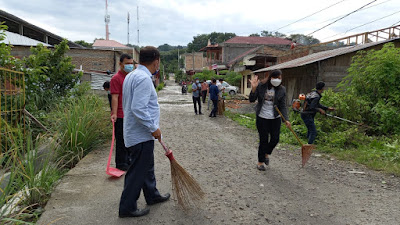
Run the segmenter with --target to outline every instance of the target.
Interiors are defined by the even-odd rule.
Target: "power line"
[[[386,18],[395,14],[400,13],[400,11],[398,11],[396,12],[391,14],[380,18],[364,24],[353,28],[346,31],[345,33],[347,33],[347,32],[358,28],[369,24],[380,20]]]
[[[400,23],[400,21],[397,22],[392,25],[393,26],[394,26]]]
[[[393,1],[391,0],[387,0],[382,2],[381,2],[359,10],[359,12],[364,10],[372,8],[380,5],[386,3],[390,1]],[[338,16],[324,21],[319,23],[313,24],[316,25],[322,24],[327,22],[332,21],[341,17],[345,15],[340,15],[342,16]],[[293,33],[299,31],[298,28],[297,30],[293,30],[287,33]]]
[[[291,23],[279,28],[273,32],[276,32],[281,29],[289,26],[293,24],[303,20],[316,14],[332,7],[345,1],[347,0],[342,0],[340,1],[335,3],[327,7],[320,10],[309,15],[302,18]]]
[[[355,27],[345,31],[344,33],[337,34],[333,36],[325,38],[323,40],[334,37],[339,35],[346,34],[348,32],[358,28],[372,23],[380,20],[391,16],[395,14],[400,13],[400,11],[396,11],[398,12],[395,12],[389,15],[382,17],[366,23]],[[398,22],[392,25],[393,26],[397,24],[398,23],[400,23],[400,21],[398,21]]]
[[[309,36],[329,26],[346,17],[354,13],[371,4],[374,2],[378,1],[376,0],[374,0],[356,10],[353,11],[343,16],[338,19],[337,19],[334,21],[316,30],[307,35],[308,36]]]
[[[385,1],[384,1],[380,3],[375,4],[368,7],[366,7],[358,11],[361,11],[375,7],[390,1],[393,1],[391,0],[387,0]],[[335,19],[342,17],[340,16],[337,17],[323,21],[324,22],[318,23],[320,24],[330,21],[334,20]]]

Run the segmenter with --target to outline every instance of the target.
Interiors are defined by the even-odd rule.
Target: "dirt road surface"
[[[150,214],[140,218],[118,218],[118,207],[124,179],[111,179],[104,173],[108,154],[108,146],[90,153],[62,179],[52,195],[38,224],[172,224],[329,224],[400,224],[400,179],[395,177],[368,170],[362,166],[325,157],[312,156],[305,168],[301,168],[300,147],[279,145],[272,154],[271,163],[266,172],[256,170],[258,136],[256,132],[240,126],[225,117],[208,118],[207,106],[203,106],[203,115],[195,115],[190,94],[184,96],[180,92],[180,87],[169,81],[165,89],[159,92],[159,102],[161,106],[161,128],[164,140],[174,152],[175,159],[197,179],[207,194],[207,198],[202,206],[186,214],[179,209],[173,199],[165,203],[150,207]],[[155,168],[158,188],[161,193],[171,192],[171,184],[169,163],[160,145],[156,143],[155,154]],[[138,203],[141,208],[146,206],[142,195]]]

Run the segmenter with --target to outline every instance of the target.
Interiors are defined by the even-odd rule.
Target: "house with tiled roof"
[[[96,39],[92,46],[95,49],[106,49],[119,50],[128,49],[132,49],[132,48],[122,44],[114,40],[110,40]]]
[[[283,75],[282,84],[286,87],[288,104],[301,93],[307,93],[314,88],[317,82],[321,81],[325,82],[327,88],[332,88],[334,91],[336,87],[348,74],[348,70],[352,62],[352,58],[360,51],[379,50],[383,47],[384,44],[391,42],[398,48],[400,48],[400,38],[395,37],[386,40],[362,44],[342,47],[330,50],[313,53],[305,56],[254,71],[253,73],[259,77],[267,75],[269,71],[272,71],[278,69],[282,71]]]
[[[240,55],[250,50],[260,46],[265,46],[281,51],[289,50],[291,45],[292,41],[283,38],[273,37],[249,37],[237,36],[230,39],[221,44],[222,49],[222,60],[225,65]]]

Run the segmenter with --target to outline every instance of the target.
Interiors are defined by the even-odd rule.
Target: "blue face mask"
[[[154,76],[155,75],[160,71],[158,70],[156,70],[152,75]]]
[[[196,80],[197,85],[199,82],[199,80]]]
[[[132,70],[133,72],[134,66],[133,64],[127,64],[125,65],[124,66],[124,70],[126,73],[130,73]]]

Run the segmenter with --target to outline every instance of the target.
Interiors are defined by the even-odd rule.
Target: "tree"
[[[92,48],[93,43],[89,43],[83,40],[80,40],[73,42],[87,48]]]
[[[41,44],[31,48],[32,53],[29,57],[24,59],[25,66],[28,67],[26,74],[26,90],[27,102],[38,109],[45,109],[54,98],[66,95],[70,89],[72,89],[77,83],[82,75],[82,72],[74,73],[75,66],[71,63],[71,57],[65,55],[69,49],[68,42],[65,38],[60,44],[54,46],[54,50],[51,50],[45,47]]]
[[[400,134],[400,104],[400,84],[399,80],[400,74],[400,48],[396,48],[393,43],[386,43],[381,50],[360,51],[357,55],[353,57],[351,66],[348,70],[349,74],[342,82],[339,86],[344,89],[347,95],[352,96],[349,100],[352,105],[360,101],[363,104],[359,107],[359,112],[354,112],[354,114],[362,115],[367,123],[371,126],[375,127],[379,132],[386,133],[395,133]]]
[[[286,35],[282,33],[275,31],[276,32],[272,32],[264,30],[262,31],[261,32],[261,36],[266,37],[273,37],[286,38]]]
[[[320,43],[320,41],[312,36],[309,36],[301,34],[291,34],[288,38],[302,45],[311,45]]]
[[[236,34],[234,33],[224,33],[214,32],[210,34],[203,34],[193,37],[193,41],[188,44],[188,52],[196,52],[200,50],[202,48],[207,46],[209,40],[213,43],[217,44],[218,43],[222,43],[236,36]]]
[[[131,44],[126,44],[127,47],[135,48],[137,51],[140,51],[140,46]]]
[[[256,33],[252,34],[250,34],[249,37],[260,37],[260,34]]]
[[[174,47],[168,44],[162,44],[164,45],[160,45],[158,48],[159,51],[169,51],[174,49]]]
[[[0,42],[0,66],[3,67],[18,71],[21,71],[23,68],[21,61],[11,55],[11,49],[12,49],[11,45],[5,44],[7,43],[2,42],[1,44]],[[6,37],[6,35],[4,31],[8,29],[8,27],[3,23],[5,22],[0,22],[0,41],[3,41]]]

